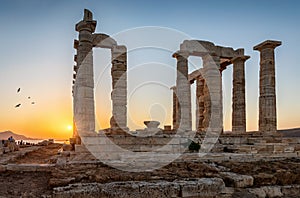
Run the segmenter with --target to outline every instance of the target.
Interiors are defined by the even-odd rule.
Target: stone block
[[[242,188],[254,186],[253,185],[254,180],[252,176],[246,175],[242,175],[230,172],[221,172],[220,175],[223,179],[226,185],[226,186],[231,187]]]
[[[200,178],[202,179],[197,179],[188,181],[180,182],[182,197],[215,197],[221,192],[225,189],[225,185],[222,179],[218,178]]]
[[[282,197],[283,195],[283,193],[281,191],[281,187],[277,186],[266,186],[262,187],[262,188],[266,194],[266,197],[272,198],[275,197]]]
[[[299,197],[300,193],[300,185],[293,185],[289,186],[285,186],[281,187],[281,191],[284,197]]]
[[[295,150],[293,146],[288,146],[284,147],[284,153],[293,153]]]
[[[253,188],[248,190],[250,193],[255,195],[259,198],[266,198],[267,195],[265,191],[261,188]]]
[[[6,165],[0,165],[0,172],[4,172],[8,169],[6,169]]]

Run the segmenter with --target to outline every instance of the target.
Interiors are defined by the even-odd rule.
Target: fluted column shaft
[[[84,15],[84,19],[77,24],[76,25],[76,29],[79,33],[79,43],[77,51],[77,56],[78,70],[74,87],[74,114],[75,126],[77,130],[81,131],[81,135],[88,132],[95,132],[95,119],[94,96],[94,85],[93,62],[93,57],[92,50],[93,46],[92,41],[92,34],[95,30],[96,25],[96,21],[92,20],[92,14],[89,10],[85,10]]]
[[[275,59],[274,50],[276,47],[281,45],[281,41],[266,41],[254,47],[254,50],[260,51],[260,81],[259,85],[260,90],[259,103],[259,131],[264,132],[268,132],[272,133],[277,131],[277,124],[276,101],[276,95],[275,72]]]
[[[191,105],[191,95],[190,84],[188,80],[188,55],[180,52],[173,55],[177,60],[177,73],[176,86],[177,90],[176,91],[179,105],[177,122],[178,122],[179,129],[186,131],[190,131],[192,130],[192,126]]]
[[[203,71],[205,80],[204,91],[204,112],[203,126],[205,130],[210,126],[210,123],[212,119],[214,119],[214,123],[218,123],[218,126],[211,126],[211,130],[216,132],[217,133],[219,129],[223,130],[223,112],[222,89],[222,81],[220,71],[219,72],[220,66],[220,57],[214,54],[211,54],[207,53],[206,55],[202,56],[203,62]],[[210,117],[213,113],[214,117]]]
[[[111,128],[114,129],[120,129],[127,130],[127,48],[124,46],[114,46],[111,51],[112,55],[112,66],[111,70],[112,80],[112,91],[111,95],[112,101],[112,117],[110,121]]]
[[[237,133],[242,133],[246,132],[246,111],[245,90],[245,71],[244,67],[245,61],[249,58],[251,57],[248,56],[239,56],[232,59],[233,65],[233,87],[232,92],[233,90],[232,97],[232,132]]]
[[[174,130],[178,129],[178,124],[177,120],[178,114],[177,116],[178,112],[178,108],[179,108],[177,96],[176,91],[176,86],[172,87],[171,89],[173,93],[172,92],[173,102],[173,115],[172,117],[173,129],[176,129]]]
[[[201,131],[205,128],[203,126],[204,112],[204,84],[205,84],[204,79],[201,74],[196,80],[196,123],[197,131]]]

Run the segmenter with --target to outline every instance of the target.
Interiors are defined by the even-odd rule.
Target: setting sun
[[[68,125],[67,128],[70,132],[73,128],[72,125]]]

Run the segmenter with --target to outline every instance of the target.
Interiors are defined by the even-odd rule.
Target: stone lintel
[[[186,51],[191,56],[197,56],[202,57],[208,54],[214,56],[218,56],[222,58],[228,58],[230,59],[236,56],[236,51],[232,48],[231,47],[215,46],[214,43],[208,41],[196,40],[185,40],[180,46],[180,51]]]
[[[282,44],[282,42],[281,41],[267,40],[253,47],[253,50],[257,50],[259,51],[263,49],[268,48],[274,49]]]
[[[193,84],[196,79],[200,76],[202,75],[200,69],[194,71],[188,75],[188,81],[191,83],[189,84]]]
[[[97,47],[104,48],[112,49],[113,47],[117,45],[117,42],[112,38],[108,35],[101,33],[97,33],[92,35],[93,38],[92,39],[93,47]]]
[[[239,61],[240,60],[245,61],[249,59],[251,57],[246,55],[240,55],[242,56],[238,56],[231,59],[231,62],[234,63],[235,61]]]
[[[225,70],[227,67],[228,66],[232,64],[231,60],[230,59],[226,59],[222,58],[220,60],[220,68],[223,70]]]
[[[221,58],[230,58],[234,57],[235,53],[234,49],[230,47],[216,46],[214,51],[217,53],[215,54]]]

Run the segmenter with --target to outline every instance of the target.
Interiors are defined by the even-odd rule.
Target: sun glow
[[[68,131],[71,131],[73,129],[72,125],[68,125],[67,128]]]

